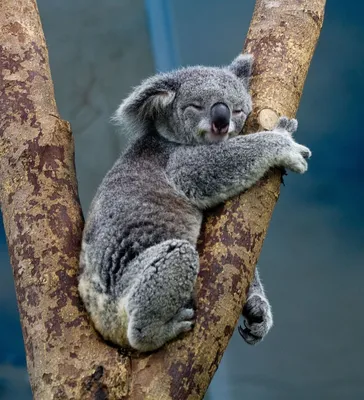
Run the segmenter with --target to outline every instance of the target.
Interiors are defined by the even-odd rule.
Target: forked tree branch
[[[255,187],[210,213],[200,239],[201,270],[197,284],[198,299],[197,322],[193,332],[169,344],[159,351],[150,355],[125,355],[104,342],[93,330],[77,293],[78,258],[83,220],[79,203],[74,165],[73,142],[69,124],[60,119],[55,103],[46,45],[35,0],[0,0],[0,197],[20,312],[29,372],[34,398],[38,400],[65,399],[191,399],[202,399],[214,374],[240,315],[246,291],[259,255],[273,209],[278,197],[281,177],[279,172],[273,171]],[[249,131],[271,127],[278,115],[295,116],[309,66],[322,26],[325,0],[257,0],[244,51],[255,54],[255,64],[252,91],[255,108],[249,123]]]

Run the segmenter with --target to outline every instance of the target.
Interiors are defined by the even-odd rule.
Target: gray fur
[[[310,151],[293,140],[292,134],[297,128],[297,121],[281,117],[274,131],[238,137],[253,106],[248,90],[252,61],[251,55],[240,55],[230,66],[221,68],[203,67],[191,67],[152,77],[146,80],[127,97],[116,112],[114,119],[125,125],[132,137],[130,145],[103,180],[92,203],[84,231],[80,261],[81,267],[79,291],[97,329],[104,338],[122,346],[129,346],[140,351],[150,351],[160,347],[170,340],[193,327],[194,311],[192,297],[199,266],[198,254],[195,249],[201,225],[203,211],[247,189],[255,183],[272,167],[284,167],[299,173],[305,172]],[[265,335],[272,325],[270,306],[256,273],[243,314],[246,320],[246,327],[242,334],[247,343],[255,343]],[[219,109],[225,112],[220,121],[211,111],[213,106],[222,103]]]

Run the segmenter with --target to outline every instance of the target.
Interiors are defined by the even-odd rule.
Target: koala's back
[[[152,136],[145,136],[137,140],[116,163],[104,179],[91,206],[86,226],[84,232],[82,251],[88,254],[80,258],[89,260],[87,264],[80,267],[91,269],[98,274],[101,280],[102,291],[112,294],[123,292],[130,284],[130,280],[137,271],[133,271],[133,261],[146,249],[161,242],[172,239],[185,239],[195,245],[199,233],[202,216],[201,212],[171,186],[165,173],[165,167],[174,145]]]

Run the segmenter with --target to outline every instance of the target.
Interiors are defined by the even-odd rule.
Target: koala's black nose
[[[223,103],[219,102],[214,104],[211,109],[211,115],[212,129],[214,133],[226,134],[228,132],[230,121],[230,111],[227,105]]]

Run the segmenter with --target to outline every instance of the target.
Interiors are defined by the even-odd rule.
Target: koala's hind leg
[[[273,320],[271,308],[269,301],[266,296],[264,289],[259,276],[258,270],[256,267],[254,278],[249,288],[247,299],[243,309],[243,313],[245,328],[239,327],[238,329],[240,334],[248,344],[253,345],[259,343],[264,338],[271,328],[273,324]]]
[[[169,240],[148,249],[140,255],[136,261],[140,265],[133,265],[133,269],[141,272],[127,296],[126,308],[129,318],[127,335],[130,345],[140,351],[149,351],[157,349],[181,333],[188,331],[193,327],[194,310],[190,305],[199,268],[198,253],[188,241],[182,240]]]

